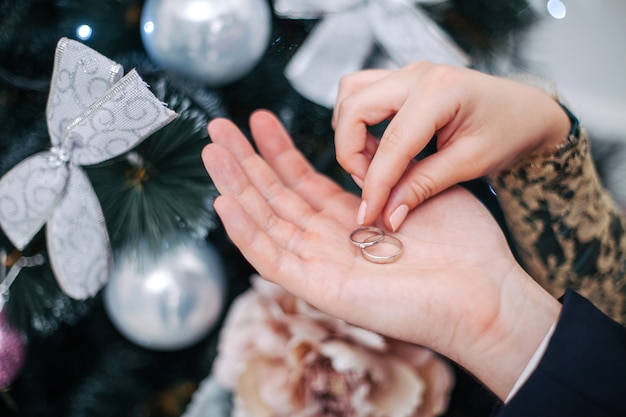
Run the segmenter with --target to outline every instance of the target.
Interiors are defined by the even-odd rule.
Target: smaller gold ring
[[[373,236],[365,239],[364,243],[370,243],[375,240],[376,249],[384,246],[388,246],[384,244],[386,243],[395,247],[395,250],[387,254],[383,255],[372,253],[373,245],[361,247],[362,254],[365,259],[371,262],[380,264],[391,263],[401,255],[403,251],[403,243],[398,239],[389,235],[384,235],[381,240],[372,239]]]
[[[380,228],[373,226],[364,226],[356,229],[350,234],[350,240],[353,245],[363,249],[369,246],[375,245],[380,242],[384,239],[385,235],[384,231]],[[357,240],[357,235],[364,233],[369,233],[363,240]]]

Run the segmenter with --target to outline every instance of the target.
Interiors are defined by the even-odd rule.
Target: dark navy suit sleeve
[[[542,417],[555,416],[580,417],[626,416],[626,328],[606,316],[587,300],[572,290],[568,290],[562,298],[563,308],[553,335],[543,357],[535,370],[514,397],[494,415],[498,417],[519,417],[523,416]]]

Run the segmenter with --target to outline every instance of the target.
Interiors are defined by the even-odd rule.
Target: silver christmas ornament
[[[112,275],[104,291],[104,304],[111,321],[123,335],[133,342],[144,347],[156,350],[175,350],[185,348],[197,342],[209,332],[220,315],[224,301],[224,275],[220,257],[212,247],[202,242],[190,244],[180,244],[172,248],[165,249],[159,254],[146,250],[131,250],[119,256]]]
[[[165,69],[203,82],[210,86],[216,87],[237,80],[248,72],[257,64],[267,47],[271,29],[271,13],[266,0],[147,0],[142,11],[141,20],[141,34],[144,45],[151,58]]]

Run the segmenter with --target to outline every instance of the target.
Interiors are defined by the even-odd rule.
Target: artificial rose
[[[450,366],[431,351],[418,346],[391,339],[349,324],[320,311],[276,285],[266,281],[258,276],[252,276],[252,288],[236,299],[229,312],[220,335],[218,354],[214,364],[214,375],[220,383],[234,392],[234,417],[424,417],[438,415],[446,410],[450,391],[453,385],[453,375]]]

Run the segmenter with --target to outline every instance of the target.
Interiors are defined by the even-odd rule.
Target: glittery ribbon
[[[51,149],[34,155],[21,162],[0,179],[0,225],[15,247],[22,250],[45,224],[48,253],[52,269],[62,289],[68,296],[79,299],[94,295],[108,280],[111,262],[111,247],[101,207],[87,176],[81,167],[105,161],[126,152],[175,118],[176,114],[157,99],[134,70],[123,76],[123,67],[78,42],[64,38],[58,42],[46,113],[48,130],[52,145]]]
[[[329,108],[334,105],[339,81],[343,75],[363,69],[365,65],[378,68],[398,68],[418,60],[423,60],[460,66],[469,66],[470,59],[429,16],[415,4],[422,3],[438,3],[442,0],[321,0],[317,1],[303,0],[274,0],[274,10],[279,17],[291,19],[310,19],[323,17],[322,21],[317,24],[285,68],[285,75],[295,89],[307,99]],[[374,54],[376,45],[384,53]]]

